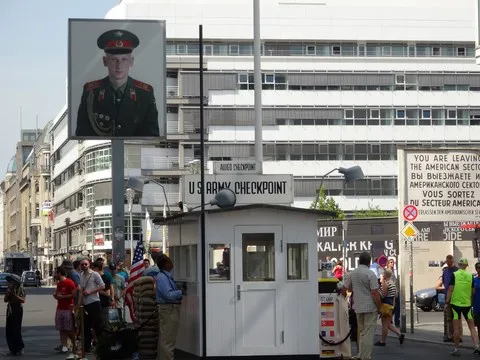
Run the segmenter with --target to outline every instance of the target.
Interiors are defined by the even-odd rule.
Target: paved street
[[[52,348],[59,344],[59,337],[58,333],[54,328],[54,317],[56,302],[52,295],[54,288],[26,288],[27,298],[24,307],[23,330],[23,334],[25,345],[25,359],[51,359],[55,353]],[[0,302],[0,352],[5,354],[8,350],[5,338],[6,303]],[[2,299],[3,301],[3,294],[1,294]]]
[[[27,301],[24,308],[23,334],[26,346],[25,354],[22,358],[27,360],[34,359],[62,359],[62,355],[56,355],[52,348],[59,344],[58,334],[54,328],[54,315],[56,303],[52,296],[53,288],[27,288]],[[407,358],[411,360],[434,356],[438,359],[447,359],[451,347],[432,343],[436,341],[441,341],[443,314],[431,312],[426,313],[419,311],[418,316],[419,321],[416,326],[414,335],[408,334],[405,343],[401,348],[395,338],[390,338],[386,348],[375,348],[375,359],[403,360]],[[5,339],[5,319],[6,305],[2,302],[0,306],[0,353],[8,351]],[[470,350],[464,350],[464,358],[473,357]],[[468,345],[472,342],[467,338],[464,345]]]

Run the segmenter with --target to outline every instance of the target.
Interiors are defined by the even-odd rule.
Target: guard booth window
[[[230,248],[231,248],[230,244],[210,244],[209,253],[209,282],[227,281],[231,281],[230,266],[230,261],[231,257]]]
[[[242,246],[243,268],[243,281],[247,282],[262,281],[275,281],[275,235],[272,233],[246,233],[242,235]]]
[[[301,243],[299,244],[287,244],[287,280],[308,280],[308,243]]]

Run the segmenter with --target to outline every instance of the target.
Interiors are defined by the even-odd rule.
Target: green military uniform
[[[158,113],[156,106],[153,87],[148,84],[129,77],[125,83],[117,88],[110,82],[109,77],[86,83],[84,86],[77,117],[76,136],[121,137],[154,137],[159,136]],[[125,54],[130,53],[140,44],[137,36],[125,30],[110,30],[101,35],[97,41],[98,47],[110,54]]]

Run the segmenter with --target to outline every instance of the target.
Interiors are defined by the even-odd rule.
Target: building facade
[[[27,237],[29,225],[29,218],[25,212],[25,206],[28,210],[28,201],[22,200],[22,194],[20,190],[23,185],[22,182],[24,167],[36,141],[42,130],[21,130],[21,139],[17,144],[15,153],[8,165],[5,177],[1,185],[4,193],[4,197],[3,201],[4,207],[4,225],[3,229],[4,241],[4,252],[16,252],[20,251],[24,252],[28,251]]]
[[[261,0],[263,119],[263,170],[265,174],[294,174],[295,206],[309,207],[325,174],[334,168],[361,165],[365,174],[364,179],[348,184],[334,173],[322,182],[328,196],[332,196],[346,213],[376,205],[387,211],[397,209],[397,146],[475,146],[480,139],[475,129],[480,123],[480,73],[475,62],[476,24],[474,2],[463,0],[456,2],[425,0],[420,7],[414,0],[408,0],[399,7],[395,1],[376,1],[367,7],[352,0],[323,5],[315,3],[284,3],[272,0]],[[210,170],[213,161],[254,159],[253,33],[251,1],[220,2],[179,0],[173,3],[140,0],[123,0],[105,16],[110,19],[159,19],[167,21],[167,141],[160,143],[125,143],[125,176],[141,176],[154,179],[165,186],[169,203],[175,204],[182,199],[181,175],[190,172],[189,166],[199,157],[199,101],[206,101],[205,117],[207,140],[207,163]],[[67,113],[64,107],[54,121],[51,133],[52,194],[54,214],[52,239],[57,261],[91,249],[92,238],[98,233],[103,240],[95,250],[108,257],[111,249],[111,149],[108,141],[67,141]],[[151,212],[163,210],[163,194],[157,186],[147,185],[142,198],[133,200],[134,238],[141,235],[144,206]],[[203,24],[205,65],[204,92],[207,98],[199,99],[198,24]],[[372,9],[382,17],[372,16]]]
[[[0,183],[0,269],[3,269],[3,265],[4,261],[3,262],[4,241],[4,192],[2,187],[3,183],[4,182]]]

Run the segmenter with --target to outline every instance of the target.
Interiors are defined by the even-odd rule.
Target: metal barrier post
[[[87,359],[85,357],[85,347],[84,328],[85,324],[84,315],[84,307],[82,306],[80,306],[80,328],[81,348],[81,359],[83,360]]]
[[[419,324],[419,315],[417,303],[417,298],[415,295],[415,306],[414,306],[416,314],[416,324]]]

